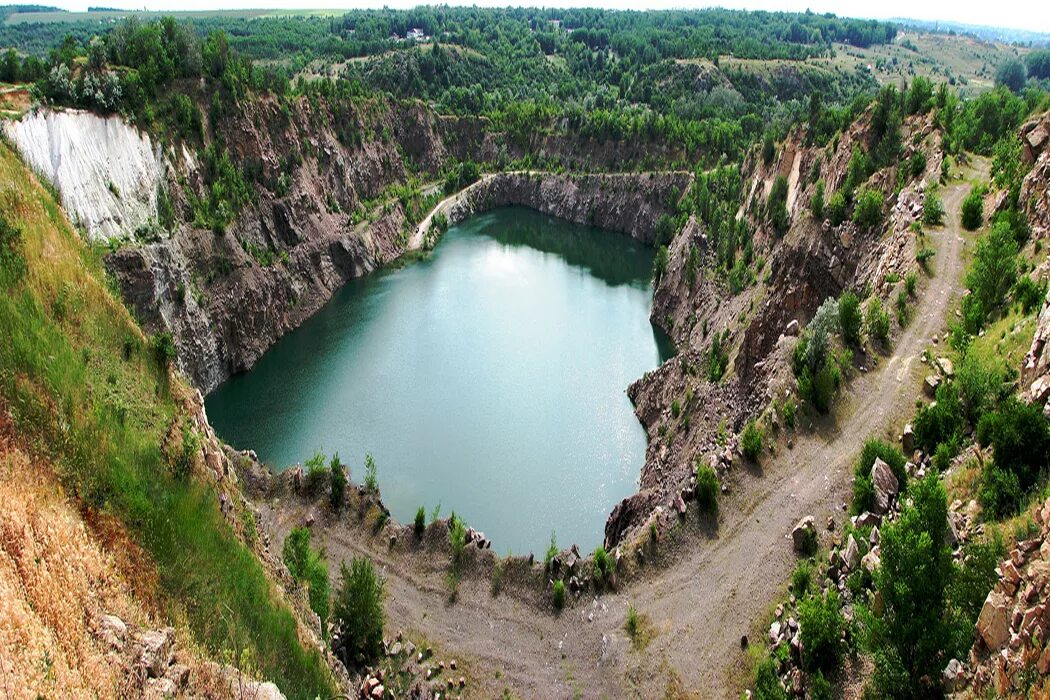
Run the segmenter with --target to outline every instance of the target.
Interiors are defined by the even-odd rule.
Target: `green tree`
[[[767,211],[769,220],[774,229],[779,235],[786,232],[790,224],[789,215],[786,206],[789,186],[787,180],[783,175],[778,175],[773,182],[767,202]]]
[[[746,425],[741,437],[742,450],[745,456],[752,461],[757,462],[761,454],[764,436],[762,430],[758,425],[756,421],[752,419]]]
[[[877,658],[886,659],[888,669],[902,669],[909,681],[905,695],[897,696],[901,674],[893,673],[881,678],[877,674],[873,680],[877,690],[883,691],[885,697],[925,697],[929,683],[939,684],[943,662],[942,653],[950,639],[950,630],[946,620],[946,590],[954,575],[951,551],[947,544],[947,500],[943,485],[936,475],[931,475],[909,487],[910,503],[906,504],[898,520],[885,526],[881,534],[881,567],[875,571],[875,582],[883,602],[882,616],[872,618],[871,639]]]
[[[974,188],[963,201],[961,217],[962,224],[967,230],[974,231],[981,227],[983,220],[983,192],[982,188]]]
[[[1017,267],[1018,247],[1008,225],[1001,222],[992,227],[991,231],[978,242],[975,250],[973,262],[966,278],[966,284],[984,317],[1000,308],[1017,279]]]
[[[996,72],[996,84],[1007,87],[1011,92],[1018,93],[1023,89],[1027,78],[1025,66],[1019,59],[1014,58],[1010,58],[1000,65]]]
[[[340,647],[343,662],[350,668],[360,668],[379,657],[381,653],[385,615],[383,607],[384,583],[371,561],[365,557],[355,557],[348,568],[345,562],[340,565],[340,581],[334,604],[334,617],[340,636]]]
[[[824,216],[825,200],[825,184],[823,180],[818,180],[815,186],[815,190],[810,202],[811,212],[815,220],[822,220]]]
[[[334,454],[331,460],[329,468],[330,472],[330,498],[333,508],[338,511],[342,508],[345,498],[347,483],[346,473],[341,464],[339,459],[338,454]]]
[[[816,595],[805,598],[799,605],[799,619],[803,656],[803,666],[810,671],[832,671],[837,668],[842,655],[842,646],[841,637],[845,624],[837,591],[832,589],[825,595]]]
[[[863,321],[860,309],[860,299],[851,291],[846,291],[841,296],[838,303],[839,323],[844,341],[851,345],[859,345],[861,337],[861,329]]]
[[[856,206],[853,215],[853,221],[860,227],[871,230],[875,228],[881,224],[883,215],[882,209],[883,205],[883,198],[880,192],[874,189],[862,188],[858,196]]]

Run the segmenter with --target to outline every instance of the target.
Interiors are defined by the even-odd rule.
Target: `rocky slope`
[[[733,435],[741,430],[745,421],[793,386],[788,367],[793,339],[825,299],[850,289],[860,293],[867,288],[884,300],[897,290],[905,273],[918,267],[914,256],[920,244],[908,227],[920,217],[926,189],[936,181],[941,163],[940,135],[929,118],[909,118],[902,129],[903,161],[920,149],[926,157],[926,168],[918,177],[908,177],[899,193],[895,192],[898,177],[896,165],[874,173],[865,184],[883,194],[888,205],[885,225],[864,231],[848,220],[837,226],[813,219],[808,206],[818,180],[825,181],[827,199],[843,184],[854,147],[868,148],[871,126],[865,116],[827,148],[806,147],[801,131],[791,134],[771,163],[765,166],[754,151],[741,169],[746,183],[738,215],[753,223],[755,256],[766,261],[754,283],[734,293],[724,272],[714,269],[716,262],[702,223],[692,218],[669,244],[669,268],[656,288],[652,316],[675,340],[679,355],[629,388],[637,412],[650,437],[639,493],[617,505],[606,526],[606,546],[612,546],[644,521],[658,504],[669,512],[684,510],[684,501],[692,496],[694,470],[699,463],[710,464],[722,475],[740,458]],[[783,237],[777,236],[763,216],[765,201],[778,174],[788,181],[787,207],[792,226]],[[715,332],[721,336],[733,369],[721,382],[710,382],[706,377],[707,357]],[[692,248],[700,250],[703,271],[690,286],[687,269]],[[686,421],[675,415],[671,407],[678,401]]]
[[[157,217],[157,193],[165,178],[164,160],[158,147],[149,136],[115,116],[103,117],[79,110],[59,111],[42,110],[29,114],[17,121],[5,121],[4,132],[17,146],[27,163],[59,190],[64,208],[74,222],[82,226],[91,240],[104,242],[135,230]]]

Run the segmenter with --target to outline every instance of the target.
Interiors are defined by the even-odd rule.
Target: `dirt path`
[[[338,524],[314,526],[333,563],[366,553],[383,569],[387,582],[388,629],[420,633],[437,646],[452,649],[471,671],[470,696],[493,697],[507,688],[521,697],[663,697],[672,678],[699,697],[733,697],[744,672],[740,638],[775,605],[794,562],[789,532],[801,515],[813,514],[821,526],[830,514],[841,524],[851,482],[851,463],[864,437],[881,433],[893,439],[910,410],[925,366],[917,360],[929,342],[944,331],[946,315],[961,286],[964,241],[958,227],[958,211],[970,185],[961,183],[943,189],[947,227],[928,233],[936,254],[932,262],[933,273],[913,308],[913,318],[892,351],[873,371],[855,377],[847,390],[853,399],[839,408],[837,419],[798,436],[795,448],[765,459],[762,468],[736,475],[734,492],[724,501],[716,532],[693,525],[682,528],[670,565],[635,580],[618,593],[580,601],[556,617],[513,595],[492,596],[484,577],[465,577],[457,603],[449,605],[442,561],[409,552],[388,550],[379,542]],[[645,652],[634,651],[622,630],[628,601],[650,620],[655,634]],[[266,510],[282,534],[304,515],[286,505]],[[439,203],[424,222],[457,196]]]
[[[925,365],[919,361],[923,349],[945,329],[945,320],[962,282],[964,240],[958,227],[960,206],[970,186],[961,182],[943,190],[947,227],[928,234],[937,251],[932,264],[933,274],[913,310],[913,317],[892,351],[874,371],[855,377],[847,389],[852,401],[841,407],[834,425],[819,426],[813,434],[800,436],[795,447],[767,460],[763,470],[738,480],[737,493],[721,514],[717,534],[710,542],[693,547],[679,562],[650,579],[636,583],[628,593],[639,610],[648,614],[660,631],[642,661],[628,664],[638,677],[650,677],[653,663],[666,661],[678,671],[685,686],[700,693],[701,697],[734,697],[733,682],[739,680],[744,657],[740,649],[740,638],[769,611],[784,590],[784,582],[795,561],[790,544],[790,531],[799,518],[812,513],[820,526],[833,514],[841,527],[851,485],[852,463],[864,438],[880,434],[895,441],[902,422],[910,415]],[[644,695],[658,691],[650,686]]]

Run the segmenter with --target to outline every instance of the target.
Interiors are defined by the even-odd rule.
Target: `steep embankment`
[[[198,395],[169,371],[167,346],[149,343],[108,284],[101,266],[54,201],[7,145],[0,145],[0,342],[0,424],[3,489],[18,491],[4,519],[0,581],[20,590],[2,598],[5,639],[26,639],[28,647],[3,646],[3,668],[25,668],[25,652],[56,650],[53,672],[39,656],[46,695],[99,687],[114,680],[131,683],[129,695],[140,695],[143,684],[168,677],[171,634],[152,635],[138,625],[175,624],[183,661],[199,655],[235,660],[276,681],[294,697],[328,696],[336,684],[316,645],[317,636],[294,610],[299,604],[282,591],[276,569],[265,567],[266,547],[251,534],[254,520],[222,448],[205,421]],[[136,650],[144,644],[154,647],[145,669]],[[198,674],[222,681],[227,671],[214,667]],[[201,688],[191,668],[190,680],[179,670],[177,681]],[[30,467],[37,475],[22,485],[20,475]],[[18,508],[25,508],[26,521],[18,520]],[[118,626],[107,615],[122,617]]]

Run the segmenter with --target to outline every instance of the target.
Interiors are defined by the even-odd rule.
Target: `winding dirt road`
[[[789,532],[800,516],[812,514],[820,525],[832,514],[840,525],[851,482],[851,464],[864,438],[880,434],[893,439],[911,410],[925,366],[918,359],[933,337],[941,335],[961,285],[965,242],[958,228],[959,210],[970,184],[956,183],[942,190],[948,226],[928,234],[935,251],[931,275],[913,309],[912,319],[892,350],[872,371],[855,377],[847,390],[852,399],[838,408],[836,418],[798,435],[794,448],[766,458],[761,469],[737,470],[732,493],[723,500],[717,529],[704,528],[691,517],[677,534],[668,563],[636,578],[617,593],[579,601],[556,618],[513,595],[492,596],[486,578],[470,575],[462,581],[458,602],[449,604],[442,559],[394,549],[338,524],[319,522],[314,530],[327,549],[331,563],[366,553],[383,569],[387,582],[388,630],[402,629],[423,635],[438,648],[453,649],[470,673],[469,694],[489,698],[509,689],[515,696],[545,698],[592,697],[663,697],[674,684],[701,698],[734,697],[743,678],[744,659],[739,640],[764,618],[783,592],[794,561]],[[649,619],[655,634],[645,651],[633,650],[622,629],[628,602]],[[287,504],[266,508],[266,517],[283,534],[304,515]]]

